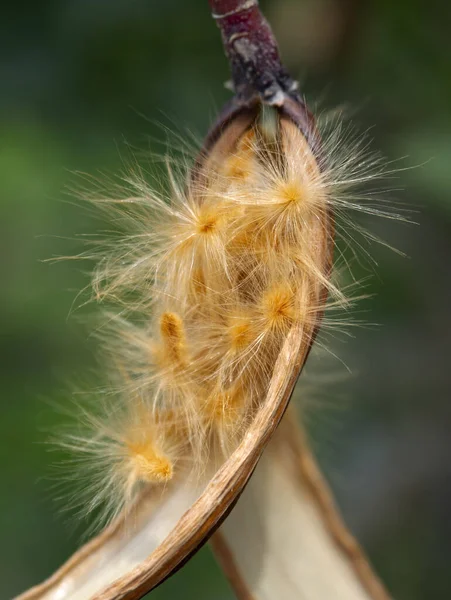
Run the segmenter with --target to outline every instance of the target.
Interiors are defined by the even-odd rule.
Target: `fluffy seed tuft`
[[[162,314],[160,321],[160,331],[164,345],[165,353],[170,362],[175,364],[182,365],[185,363],[186,347],[185,337],[182,319],[177,314],[168,312]]]
[[[274,331],[282,333],[286,333],[291,326],[295,317],[295,296],[293,291],[289,285],[281,283],[271,287],[263,294],[259,305],[258,310],[265,325],[270,331]]]
[[[168,481],[173,477],[173,465],[167,457],[161,454],[150,441],[146,442],[127,442],[127,450],[129,455],[130,467],[130,476],[132,484],[136,481],[140,481],[152,483],[160,483]]]

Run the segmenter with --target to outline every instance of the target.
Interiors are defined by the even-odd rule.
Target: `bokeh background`
[[[63,417],[51,405],[64,402],[68,381],[77,383],[94,364],[94,342],[69,313],[77,290],[88,283],[82,265],[69,261],[51,265],[41,261],[56,256],[75,254],[84,248],[77,234],[97,231],[103,224],[71,200],[64,189],[74,181],[73,171],[115,171],[120,168],[124,140],[145,152],[156,149],[153,139],[166,137],[159,124],[204,135],[217,109],[229,96],[222,83],[229,77],[217,30],[210,18],[206,0],[48,0],[15,2],[1,2],[0,37],[0,223],[1,266],[0,547],[0,598],[8,598],[48,575],[76,548],[84,525],[75,528],[53,496],[48,478],[55,456],[44,442]],[[365,318],[379,326],[354,330],[354,337],[336,350],[354,375],[329,387],[327,402],[319,403],[311,422],[313,440],[345,516],[396,600],[444,600],[451,597],[451,410],[450,401],[451,316],[451,149],[450,4],[443,1],[269,0],[261,4],[274,26],[286,64],[300,78],[307,97],[329,109],[340,104],[351,108],[352,120],[373,137],[373,146],[403,169],[392,184],[399,200],[416,211],[412,216],[417,226],[373,220],[371,230],[407,255],[406,259],[375,243],[369,248],[377,263],[366,290],[375,296],[364,304]],[[152,594],[154,599],[187,598],[226,600],[234,596],[206,547],[184,569]],[[367,277],[369,268],[356,266],[357,276]]]

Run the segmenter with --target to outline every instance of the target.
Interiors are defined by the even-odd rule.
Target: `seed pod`
[[[328,296],[343,297],[330,281],[334,243],[333,208],[335,202],[323,149],[312,118],[284,70],[273,69],[269,83],[265,74],[278,56],[273,50],[253,57],[242,50],[255,42],[252,37],[228,53],[234,67],[237,96],[220,114],[182,187],[174,179],[169,204],[140,180],[131,181],[134,188],[125,206],[138,209],[131,220],[138,231],[100,262],[93,281],[96,296],[119,303],[122,313],[109,319],[115,328],[114,374],[119,383],[111,402],[93,415],[86,412],[86,432],[74,434],[65,445],[83,456],[89,510],[99,505],[110,525],[77,553],[45,583],[20,596],[20,600],[139,599],[179,568],[216,531],[238,500],[286,410],[292,392],[317,333]],[[329,591],[335,598],[385,598],[359,553],[354,574],[340,548],[334,548],[326,532],[323,552],[312,553],[315,569],[324,555],[338,576]],[[232,525],[214,545],[239,594],[245,598],[253,576],[237,577],[235,556],[244,561]],[[288,436],[277,437],[264,465],[270,464],[271,484],[286,494],[292,471],[278,468],[281,453],[309,456],[306,448],[287,443]],[[318,497],[327,504],[327,491],[316,481],[317,495],[302,505],[293,497],[294,510],[316,510],[313,528],[315,536],[326,524],[325,511],[316,507]],[[269,581],[262,597],[297,598],[303,589],[298,581],[287,595],[279,595],[279,579],[266,569]],[[253,13],[256,3],[236,3],[231,14]],[[312,473],[305,468],[302,486],[310,486]],[[236,37],[236,24],[223,19],[232,29],[223,30]],[[254,488],[261,491],[261,477],[256,476]],[[127,319],[127,311],[132,312],[140,318]]]
[[[277,110],[271,115],[273,131],[270,135],[261,103],[235,113],[215,127],[189,181],[184,202],[190,205],[191,224],[179,219],[168,226],[168,231],[187,225],[187,231],[171,249],[164,247],[156,269],[159,273],[155,287],[154,310],[169,307],[158,316],[157,347],[152,387],[158,382],[162,398],[145,417],[129,399],[125,406],[135,425],[113,434],[97,432],[103,442],[91,450],[97,467],[106,454],[111,459],[103,485],[108,494],[119,495],[118,506],[130,510],[132,499],[136,504],[128,517],[122,517],[77,555],[52,581],[26,598],[50,598],[64,588],[67,598],[84,598],[95,592],[99,598],[135,598],[159,583],[204,542],[227,514],[249,478],[264,447],[281,418],[317,330],[327,291],[323,284],[331,268],[332,236],[330,211],[315,178],[319,177],[316,161],[298,124]],[[192,468],[177,469],[177,454],[172,465],[169,461],[173,452],[163,450],[168,443],[158,416],[162,410],[180,411],[185,415],[183,426],[177,426],[175,435],[190,439],[190,448],[184,448],[185,458],[191,455],[193,464],[202,456],[203,473],[194,477]],[[318,196],[311,207],[306,198],[277,197],[277,189],[290,182]],[[148,406],[149,391],[141,391],[140,406]],[[192,285],[201,280],[205,289],[191,294]],[[115,489],[118,476],[114,469],[119,469],[124,483]],[[159,481],[166,481],[164,493],[154,484]],[[300,214],[297,228],[293,227],[293,216]],[[133,559],[128,555],[131,545],[136,546]],[[141,496],[132,496],[138,482]],[[118,428],[128,419],[120,416]],[[294,260],[290,248],[300,254]],[[318,279],[315,272],[322,272],[324,279]],[[173,447],[184,445],[182,438]],[[126,278],[126,268],[118,277]],[[158,519],[158,532],[153,534]]]

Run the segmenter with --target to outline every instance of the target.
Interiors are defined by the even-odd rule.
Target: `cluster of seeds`
[[[97,299],[115,301],[122,309],[109,317],[115,334],[107,336],[117,391],[104,416],[86,416],[90,430],[87,435],[75,437],[68,444],[80,451],[94,481],[87,489],[90,508],[106,503],[110,515],[129,503],[143,486],[164,484],[186,472],[199,474],[228,457],[239,442],[265,396],[279,352],[293,324],[302,324],[311,331],[317,323],[319,289],[330,286],[325,272],[324,235],[321,225],[328,210],[327,186],[304,136],[293,122],[276,114],[267,124],[261,116],[221,138],[229,141],[217,143],[181,186],[173,176],[170,198],[159,196],[138,178],[132,179],[136,196],[117,202],[133,232],[101,260],[93,278]],[[310,233],[320,228],[322,241]]]

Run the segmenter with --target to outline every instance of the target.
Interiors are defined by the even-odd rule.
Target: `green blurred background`
[[[94,344],[82,326],[68,316],[77,290],[88,283],[81,265],[70,261],[49,265],[41,260],[80,252],[84,247],[75,234],[97,231],[103,224],[71,200],[64,189],[74,181],[73,171],[114,171],[120,168],[123,139],[144,151],[155,150],[154,137],[165,138],[158,123],[204,135],[217,109],[230,95],[221,85],[229,77],[218,32],[210,17],[206,0],[50,0],[1,2],[0,119],[1,368],[2,386],[0,430],[1,487],[0,502],[0,598],[7,598],[47,576],[77,547],[84,525],[75,528],[53,497],[48,477],[56,457],[43,442],[63,417],[51,408],[52,402],[64,402],[68,381],[77,384],[94,364]],[[450,397],[451,103],[451,8],[445,1],[269,0],[261,5],[274,26],[286,64],[301,81],[307,97],[327,108],[343,104],[353,109],[353,121],[374,138],[373,146],[405,169],[395,179],[396,197],[415,210],[415,225],[373,221],[371,230],[408,255],[407,259],[373,243],[371,251],[378,264],[367,288],[376,297],[364,303],[365,317],[380,326],[356,330],[353,339],[334,348],[354,375],[328,393],[324,418],[320,404],[311,420],[313,441],[348,521],[396,600],[435,600],[451,598],[451,418]],[[154,598],[231,599],[233,594],[206,547],[184,569],[152,594]],[[357,276],[366,276],[369,269],[357,267]]]

